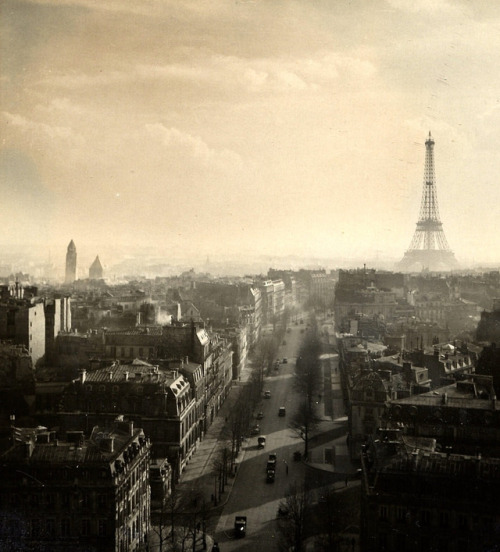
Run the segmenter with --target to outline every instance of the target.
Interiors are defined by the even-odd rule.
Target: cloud
[[[29,133],[38,137],[44,136],[53,139],[61,138],[62,139],[72,138],[73,134],[70,128],[66,127],[55,126],[30,120],[20,115],[7,112],[2,113],[6,120],[8,125],[16,127],[25,133]]]
[[[386,0],[391,7],[398,10],[411,13],[429,14],[448,13],[446,14],[457,13],[463,13],[467,8],[461,5],[457,2],[452,2],[448,0],[420,0],[416,2],[415,0]]]
[[[160,123],[156,123],[146,125],[147,131],[161,143],[165,148],[169,152],[186,157],[199,163],[202,167],[220,170],[225,170],[240,166],[242,163],[241,157],[236,153],[226,149],[218,150],[209,147],[201,138],[179,130],[173,127],[169,128]]]

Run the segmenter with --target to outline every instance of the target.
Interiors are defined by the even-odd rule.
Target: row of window
[[[103,518],[96,519],[85,518],[74,522],[71,518],[64,518],[57,520],[52,518],[46,519],[35,518],[28,520],[16,517],[4,518],[0,520],[0,533],[3,537],[7,536],[18,537],[24,535],[29,538],[50,539],[48,538],[79,536],[88,537],[93,536],[106,537],[113,534],[113,529],[109,521]]]
[[[395,521],[399,523],[414,523],[419,527],[423,527],[438,526],[442,528],[453,528],[461,530],[467,530],[481,526],[485,528],[492,528],[495,520],[489,516],[470,516],[466,514],[453,511],[443,510],[436,511],[436,510],[423,509],[417,512],[413,512],[402,506],[397,506],[381,505],[379,508],[379,519],[382,521]]]
[[[72,492],[68,490],[59,494],[57,493],[36,493],[23,495],[18,493],[4,494],[0,494],[0,505],[6,508],[23,506],[33,508],[42,508],[47,511],[71,508],[72,509],[88,509],[97,507],[100,510],[106,509],[110,503],[108,495],[104,494],[99,494],[94,498],[93,493],[76,491]]]

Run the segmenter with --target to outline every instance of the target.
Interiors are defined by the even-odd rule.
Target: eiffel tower
[[[458,264],[453,252],[449,246],[444,233],[440,219],[435,181],[434,158],[434,141],[430,133],[425,143],[426,151],[423,188],[419,219],[411,243],[402,260],[398,263],[397,268],[406,272],[423,270],[434,271],[447,271],[458,268]]]

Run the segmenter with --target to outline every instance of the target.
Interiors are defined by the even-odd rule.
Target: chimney
[[[411,466],[412,470],[416,470],[418,465],[418,456],[419,454],[418,449],[414,451],[413,450],[411,457],[411,462],[412,460]]]
[[[113,378],[113,372],[111,371],[108,372],[109,376],[109,377],[110,382]]]
[[[84,368],[81,372],[81,383],[83,384],[85,382],[86,378],[86,371]]]
[[[25,455],[25,458],[30,458],[32,454],[34,447],[34,445],[31,439],[28,441],[23,443]]]
[[[108,437],[104,438],[100,441],[101,449],[101,450],[112,453],[114,452],[114,439],[113,435]]]
[[[185,363],[186,365],[189,364],[189,358],[187,355],[185,358]]]
[[[129,372],[127,371],[124,372],[124,377],[125,381],[128,381],[129,376]]]

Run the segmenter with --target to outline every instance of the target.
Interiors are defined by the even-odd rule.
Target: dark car
[[[283,406],[282,405],[279,409],[279,414],[277,414],[281,417],[284,417],[286,414],[286,408]]]
[[[283,358],[282,362],[283,364],[287,364],[288,363],[288,359],[287,358]]]

